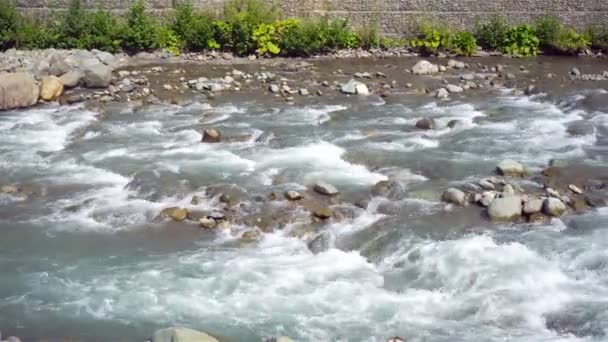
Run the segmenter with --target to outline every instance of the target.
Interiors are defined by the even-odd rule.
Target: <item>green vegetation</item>
[[[510,26],[502,16],[495,16],[477,24],[475,32],[459,31],[443,25],[436,25],[426,22],[420,27],[420,34],[413,39],[407,39],[381,36],[378,24],[372,21],[355,30],[347,19],[323,17],[303,19],[283,18],[279,10],[268,1],[260,0],[228,0],[222,16],[195,9],[189,2],[179,2],[172,18],[161,20],[148,13],[143,0],[136,1],[125,15],[121,17],[100,9],[91,11],[84,8],[82,0],[71,0],[66,12],[53,14],[50,19],[44,22],[19,14],[11,0],[0,0],[0,51],[14,47],[23,49],[66,48],[96,49],[113,52],[122,51],[132,53],[164,49],[176,55],[184,52],[210,50],[230,51],[238,55],[257,54],[263,56],[308,56],[343,49],[361,48],[366,49],[378,48],[383,49],[407,47],[426,55],[441,53],[470,56],[476,52],[478,45],[487,50],[494,50],[517,56],[533,56],[542,51],[552,53],[575,54],[590,48],[608,51],[608,28],[598,26],[589,28],[584,34],[564,25],[556,17],[544,16],[531,25]]]

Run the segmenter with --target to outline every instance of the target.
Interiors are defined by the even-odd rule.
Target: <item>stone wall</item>
[[[560,17],[565,23],[581,28],[597,23],[608,25],[608,0],[381,0],[275,0],[287,15],[304,17],[325,14],[332,16],[349,17],[355,25],[377,22],[385,33],[400,35],[412,33],[420,21],[427,19],[433,22],[445,23],[460,28],[472,28],[477,21],[497,13],[503,15],[513,23],[529,21],[538,16],[549,13]],[[70,0],[15,0],[19,8],[26,12],[42,15],[51,11],[65,9]],[[89,9],[100,7],[120,12],[126,10],[134,0],[83,0]],[[149,8],[157,12],[171,11],[178,0],[146,0]],[[193,0],[198,7],[221,10],[224,0]]]

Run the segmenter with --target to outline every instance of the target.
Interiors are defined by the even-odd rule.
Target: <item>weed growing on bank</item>
[[[499,15],[478,23],[474,32],[462,31],[425,21],[420,25],[419,34],[412,38],[382,37],[378,24],[374,22],[360,25],[355,29],[347,19],[322,16],[304,19],[284,18],[278,8],[264,0],[228,0],[222,14],[196,9],[188,2],[179,3],[171,17],[160,19],[147,10],[142,0],[135,2],[123,17],[104,10],[85,10],[82,0],[71,0],[67,11],[54,13],[45,21],[21,15],[16,9],[12,0],[0,0],[0,51],[11,48],[30,49],[59,48],[97,49],[112,52],[124,51],[131,54],[144,51],[164,49],[174,54],[207,50],[229,51],[237,55],[255,54],[259,55],[308,56],[343,49],[389,49],[406,47],[425,55],[436,54],[441,52],[464,56],[473,55],[480,47],[486,50],[493,50],[516,56],[532,56],[541,52],[573,55],[590,48],[606,51],[608,47],[608,27],[594,26],[583,32],[577,32],[574,28],[563,25],[558,18],[550,16],[541,17],[533,23],[511,26]]]

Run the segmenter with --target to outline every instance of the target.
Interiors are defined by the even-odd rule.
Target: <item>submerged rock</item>
[[[489,205],[488,210],[488,214],[491,219],[497,221],[509,221],[514,220],[520,217],[522,212],[522,206],[521,197],[517,196],[506,196],[508,197],[497,198]]]
[[[417,128],[427,130],[434,129],[436,126],[435,120],[432,118],[422,118],[416,122],[416,126]]]
[[[546,199],[545,200],[543,204],[543,212],[547,215],[552,216],[556,216],[554,217],[560,216],[565,213],[566,209],[567,209],[566,206],[560,199],[551,197]]]
[[[338,194],[339,194],[339,192],[336,187],[328,183],[321,181],[316,183],[315,184],[313,188],[315,192],[328,196],[334,196]]]
[[[208,216],[204,216],[206,217],[199,218],[198,222],[202,228],[211,229],[215,228],[217,225],[217,224],[216,220]]]
[[[13,73],[11,74],[0,74],[0,110],[4,110],[28,107],[35,105],[38,101],[40,92],[40,89],[33,76],[28,73]]]
[[[458,189],[454,188],[449,188],[444,192],[442,196],[442,200],[446,202],[458,205],[463,206],[467,203],[467,198],[466,194],[462,191]]]
[[[521,177],[525,175],[526,171],[524,165],[516,161],[507,159],[500,162],[497,166],[497,170],[499,174],[506,176],[512,176]]]
[[[150,342],[219,342],[217,339],[206,333],[191,329],[187,328],[182,328],[174,327],[172,328],[168,328],[156,331],[153,336]]]
[[[187,217],[188,213],[187,209],[178,207],[172,207],[164,209],[160,212],[162,217],[170,218],[174,220],[179,222],[184,221]]]
[[[329,231],[323,231],[310,241],[307,245],[310,251],[316,254],[324,252],[328,250],[333,246],[333,242],[335,238],[333,234]]]
[[[241,239],[248,242],[255,242],[260,240],[262,235],[262,232],[258,229],[251,229],[246,231],[241,235]]]
[[[219,143],[221,140],[221,134],[218,130],[211,128],[207,128],[209,129],[204,129],[203,133],[202,142],[211,143]]]
[[[577,120],[570,123],[567,128],[567,132],[571,135],[576,136],[581,136],[594,134],[595,130],[593,123],[591,121],[583,120]]]
[[[285,196],[288,200],[293,201],[295,201],[303,199],[303,195],[298,192],[293,190],[290,190],[285,192]]]
[[[318,218],[323,220],[328,219],[332,217],[334,213],[333,212],[330,208],[326,207],[323,207],[319,208],[314,208],[312,211],[313,215]]]

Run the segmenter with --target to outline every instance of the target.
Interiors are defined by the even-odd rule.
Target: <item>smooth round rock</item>
[[[522,210],[522,205],[520,196],[508,196],[506,197],[498,198],[493,201],[488,208],[488,214],[491,219],[497,221],[509,221],[517,219],[521,216]]]

